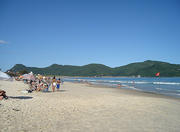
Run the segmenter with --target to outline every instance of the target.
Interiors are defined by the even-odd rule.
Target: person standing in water
[[[55,92],[56,82],[56,80],[55,75],[52,80],[52,91]]]

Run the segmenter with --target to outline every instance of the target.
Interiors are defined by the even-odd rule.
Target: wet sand
[[[139,92],[137,91],[114,88],[109,88],[94,86],[85,84],[65,82],[61,87],[61,92],[51,92],[45,93],[41,92],[23,93],[20,91],[27,89],[29,86],[21,82],[15,81],[11,82],[7,81],[0,81],[0,89],[5,90],[10,98],[7,100],[0,101],[0,132],[41,132],[52,132],[56,131],[65,132],[84,132],[88,131],[99,132],[148,132],[180,132],[180,99],[177,99],[160,95]]]

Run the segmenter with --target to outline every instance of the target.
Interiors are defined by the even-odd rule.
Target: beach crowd
[[[55,92],[55,90],[59,91],[60,89],[60,84],[64,83],[63,82],[60,78],[56,78],[54,75],[54,77],[38,76],[36,77],[34,77],[36,78],[31,80],[27,79],[16,78],[17,81],[21,81],[20,80],[24,81],[25,84],[29,84],[29,89],[27,90],[29,93],[35,91],[41,91],[46,92],[50,91],[50,87],[51,89],[51,91]]]
[[[46,92],[50,91],[54,92],[57,91],[55,90],[60,91],[60,85],[63,84],[63,80],[59,78],[54,77],[56,76],[52,77],[48,77],[39,75],[35,77],[34,78],[34,75],[32,79],[25,79],[20,76],[16,77],[15,78],[16,81],[23,81],[24,83],[29,85],[29,90],[28,88],[25,92],[31,93],[31,92],[35,91],[39,92],[38,91]],[[6,95],[6,91],[0,89],[0,100],[4,99],[8,99],[8,96]]]

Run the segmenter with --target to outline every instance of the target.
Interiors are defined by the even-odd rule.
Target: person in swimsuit
[[[57,88],[58,92],[60,88],[60,82],[61,84],[60,77],[57,81]]]
[[[52,80],[52,91],[55,92],[56,82],[56,80],[55,75]]]

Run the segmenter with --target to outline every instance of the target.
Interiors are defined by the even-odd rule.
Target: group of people
[[[48,92],[50,87],[51,87],[53,92],[55,92],[55,90],[59,91],[60,89],[60,84],[63,84],[63,80],[59,79],[61,78],[56,79],[55,75],[52,79],[52,77],[47,77],[43,76],[45,77],[37,77],[33,80],[21,79],[17,77],[15,79],[18,81],[22,80],[25,82],[23,83],[29,84],[29,89],[27,90],[30,94],[33,91],[41,91]],[[0,89],[0,100],[4,99],[8,99],[8,96],[6,95],[6,91]]]
[[[45,77],[45,76],[41,78],[35,78],[35,80],[31,80],[27,81],[29,80],[24,80],[25,83],[29,84],[30,88],[28,91],[29,92],[35,91],[39,91],[48,92],[50,87],[51,87],[53,92],[55,92],[55,90],[59,91],[60,89],[60,85],[62,82],[60,78],[56,79],[55,75],[53,78],[49,77]]]

